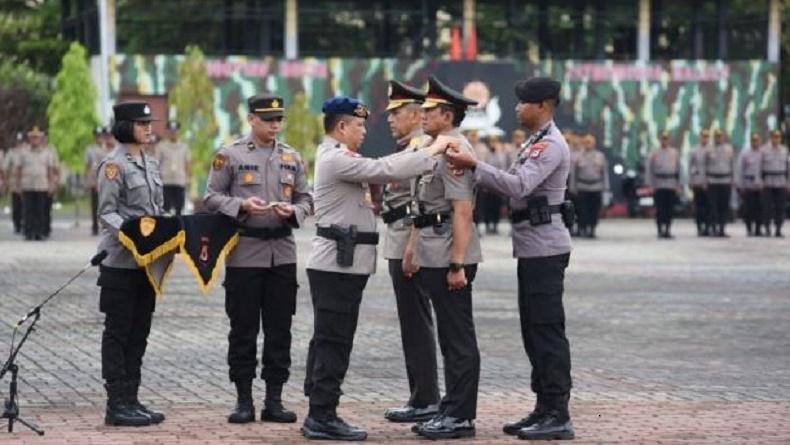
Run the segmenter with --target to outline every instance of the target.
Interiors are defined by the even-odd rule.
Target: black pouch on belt
[[[551,213],[548,202],[548,196],[537,196],[528,199],[527,204],[528,218],[531,225],[535,226],[549,224],[551,223]]]
[[[566,228],[571,229],[575,222],[576,214],[575,207],[572,201],[566,199],[561,205],[560,211],[563,222]]]

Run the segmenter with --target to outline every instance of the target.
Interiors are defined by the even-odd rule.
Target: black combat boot
[[[311,406],[307,417],[304,421],[301,431],[305,438],[315,440],[361,441],[367,439],[367,432],[360,428],[348,424],[337,415],[334,407]]]
[[[775,232],[775,237],[779,238],[783,238],[784,236],[782,233],[781,228],[783,227],[780,225],[776,225]],[[770,228],[767,233],[770,235]]]
[[[165,416],[163,413],[154,411],[142,404],[138,399],[138,393],[140,384],[140,380],[134,380],[127,382],[127,399],[129,406],[149,417],[152,424],[159,424],[165,420]]]
[[[509,435],[517,435],[520,430],[524,428],[532,425],[539,420],[546,409],[543,402],[542,398],[538,393],[538,395],[535,407],[532,412],[525,417],[517,421],[504,424],[503,429],[504,432]]]
[[[532,440],[573,440],[575,436],[572,422],[570,418],[568,408],[569,394],[560,394],[554,395],[546,396],[546,407],[544,412],[540,414],[533,424],[519,430],[518,435],[519,439]]]
[[[229,415],[228,420],[229,423],[247,423],[255,421],[255,410],[252,398],[252,380],[235,381],[234,383],[237,391],[237,403],[233,412]]]
[[[283,385],[279,383],[266,383],[266,394],[264,402],[264,407],[261,412],[261,421],[267,421],[281,423],[292,423],[296,422],[297,418],[296,414],[293,412],[284,408],[281,398],[282,388]]]
[[[127,403],[126,390],[126,382],[120,382],[105,383],[105,388],[107,392],[107,401],[105,419],[105,425],[122,426],[147,426],[151,424],[151,418],[136,410]]]

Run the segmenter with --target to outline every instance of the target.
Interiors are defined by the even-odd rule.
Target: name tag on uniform
[[[259,171],[259,166],[257,165],[252,165],[242,164],[244,165],[239,165],[238,171]]]

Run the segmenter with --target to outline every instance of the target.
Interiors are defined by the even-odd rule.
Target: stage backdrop
[[[696,143],[700,129],[704,127],[724,128],[737,148],[744,146],[751,132],[766,133],[778,125],[778,66],[761,60],[736,62],[696,61],[681,60],[650,63],[633,62],[545,61],[537,64],[515,61],[481,62],[455,62],[427,60],[366,59],[321,59],[279,60],[272,58],[225,57],[207,59],[208,73],[215,85],[216,114],[220,130],[217,145],[247,131],[245,98],[256,93],[273,92],[282,95],[289,104],[297,93],[304,93],[310,113],[319,120],[321,104],[328,97],[341,94],[355,96],[367,103],[373,111],[363,152],[375,156],[391,152],[393,144],[383,111],[387,100],[387,79],[397,79],[422,87],[431,74],[480,101],[481,107],[469,113],[463,127],[479,129],[483,134],[509,135],[515,127],[513,84],[519,79],[534,75],[548,75],[563,81],[562,102],[557,120],[559,127],[592,132],[610,155],[619,155],[632,165],[654,146],[660,131],[669,130],[673,143],[686,151]],[[118,55],[111,62],[111,97],[115,99],[132,95],[166,96],[175,83],[178,64],[183,57],[166,55],[148,56]],[[309,156],[314,147],[296,147]]]

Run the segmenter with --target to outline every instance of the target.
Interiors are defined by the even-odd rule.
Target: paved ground
[[[607,220],[600,229],[600,240],[577,240],[566,282],[566,309],[572,350],[574,386],[572,409],[580,443],[790,443],[790,240],[744,238],[741,226],[732,226],[730,239],[697,239],[688,220],[677,223],[675,241],[657,240],[649,221]],[[100,377],[99,344],[101,327],[95,269],[86,273],[45,309],[39,330],[34,333],[18,361],[21,368],[20,401],[24,415],[47,429],[44,439],[24,430],[10,434],[0,433],[0,443],[237,443],[289,443],[300,440],[297,426],[261,424],[230,427],[223,421],[234,399],[225,364],[227,324],[220,287],[204,297],[180,260],[157,307],[145,365],[143,399],[170,415],[162,426],[134,430],[103,427],[102,420],[104,397]],[[527,385],[530,368],[521,344],[515,295],[515,263],[511,258],[508,237],[484,237],[484,261],[475,284],[475,315],[482,358],[477,442],[516,442],[499,431],[504,420],[520,417],[534,402]],[[368,427],[371,441],[415,441],[407,427],[385,423],[380,416],[386,407],[402,404],[407,395],[394,303],[385,269],[382,262],[368,286],[340,413],[348,420]],[[7,220],[0,220],[0,355],[7,351],[12,324],[28,309],[80,268],[96,249],[85,225],[75,230],[67,221],[58,223],[51,241],[25,243],[9,232]],[[306,347],[312,328],[307,279],[300,270],[299,308],[294,322],[293,368],[285,399],[303,417],[307,403],[299,390],[303,378]],[[309,233],[299,234],[300,259],[309,252]],[[257,382],[255,391],[262,395],[263,383]],[[0,390],[5,397],[7,378]]]

